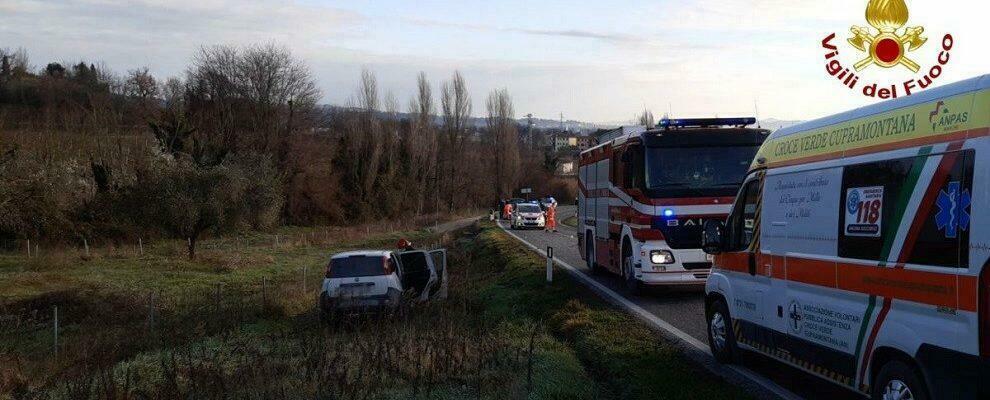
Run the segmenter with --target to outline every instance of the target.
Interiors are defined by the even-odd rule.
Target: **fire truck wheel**
[[[641,282],[635,278],[635,274],[632,262],[632,255],[623,258],[623,274],[625,278],[627,291],[631,295],[636,296],[640,294],[641,290]]]
[[[586,258],[587,266],[589,270],[592,275],[600,275],[602,271],[601,267],[596,263],[596,258],[594,246],[594,239],[592,235],[588,233],[585,240],[585,253]]]
[[[911,366],[900,360],[894,359],[884,364],[877,375],[871,389],[873,399],[894,399],[917,400],[925,400],[929,399],[927,392],[922,380]]]
[[[716,299],[711,304],[706,311],[706,315],[708,330],[708,342],[713,356],[719,363],[731,363],[735,360],[737,349],[730,316],[726,303],[721,299]]]

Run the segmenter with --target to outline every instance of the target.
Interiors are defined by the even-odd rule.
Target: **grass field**
[[[542,261],[493,226],[486,225],[443,237],[423,231],[359,235],[322,242],[312,230],[282,231],[285,238],[276,248],[267,235],[209,240],[195,263],[184,259],[181,243],[164,243],[146,248],[143,256],[124,252],[89,255],[64,252],[29,260],[19,256],[0,256],[0,398],[128,399],[133,398],[433,398],[438,399],[483,398],[584,399],[607,398],[739,398],[745,395],[688,362],[658,335],[624,313],[616,311],[564,274],[549,287],[543,282]],[[319,323],[314,304],[323,261],[332,251],[361,247],[390,247],[400,235],[419,243],[443,242],[450,250],[451,295],[446,299],[403,307],[390,315],[337,316],[330,324]],[[59,306],[59,343],[55,347],[53,312]]]

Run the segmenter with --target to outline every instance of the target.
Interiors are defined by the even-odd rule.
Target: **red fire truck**
[[[578,211],[578,244],[592,274],[606,270],[622,276],[630,292],[636,293],[643,285],[704,285],[712,263],[700,249],[703,225],[706,219],[724,219],[752,160],[770,131],[747,127],[756,123],[755,118],[714,118],[710,119],[663,119],[654,129],[621,135],[583,152],[580,157]]]

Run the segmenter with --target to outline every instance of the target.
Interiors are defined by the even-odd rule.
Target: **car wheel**
[[[888,362],[882,366],[873,383],[871,391],[873,399],[924,400],[930,399],[922,380],[911,366],[897,359]]]
[[[706,314],[708,329],[708,340],[712,354],[717,361],[721,363],[732,363],[735,359],[737,350],[734,331],[732,328],[731,318],[726,303],[720,299],[715,299],[709,307]]]
[[[318,310],[319,321],[323,323],[327,323],[331,321],[332,317],[332,305],[330,304],[330,300],[325,292],[321,294]]]

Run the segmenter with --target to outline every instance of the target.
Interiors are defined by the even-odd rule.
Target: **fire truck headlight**
[[[674,257],[670,251],[662,250],[654,250],[650,252],[650,259],[653,264],[670,264],[674,263]]]

